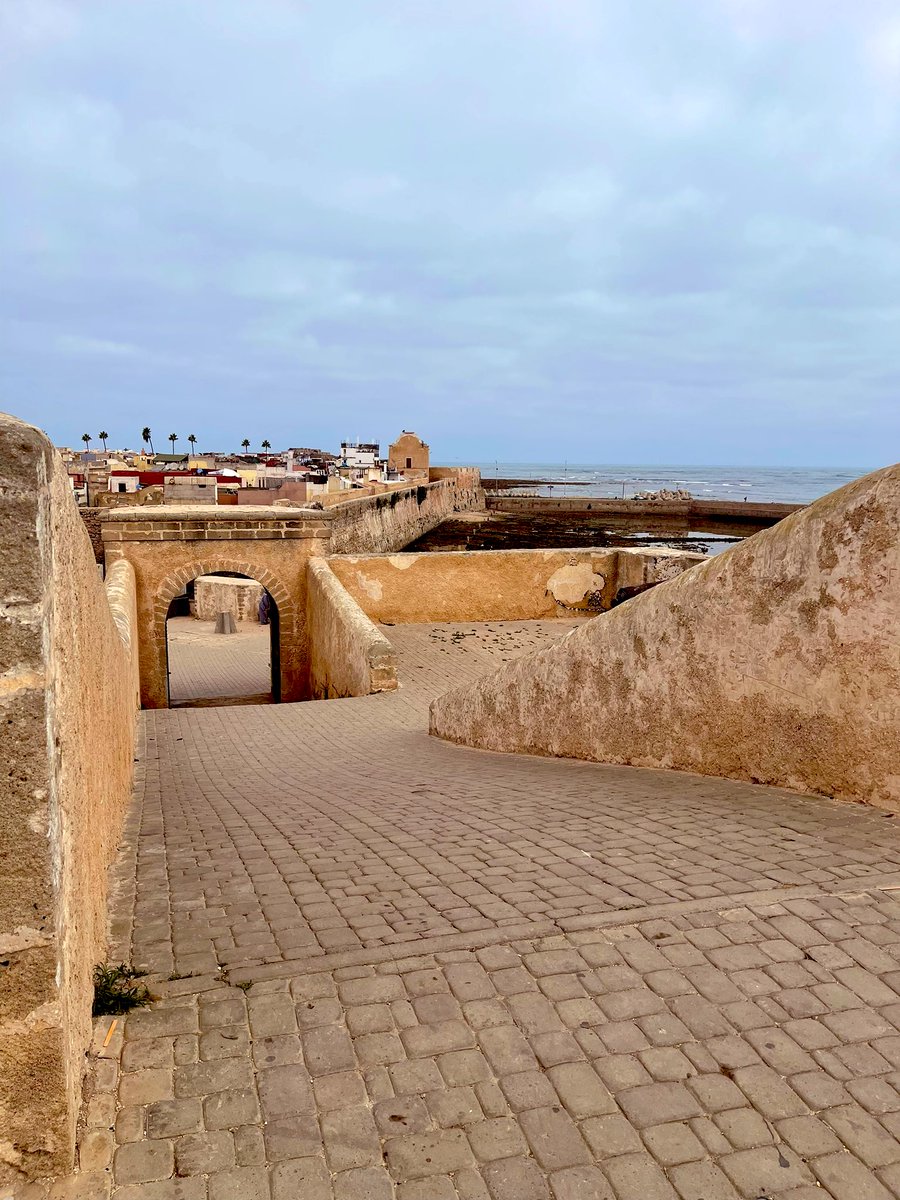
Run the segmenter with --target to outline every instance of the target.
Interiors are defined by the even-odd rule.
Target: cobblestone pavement
[[[253,622],[236,622],[237,633],[233,635],[216,635],[214,622],[199,621],[191,617],[173,617],[167,622],[170,696],[172,702],[243,697],[260,697],[271,693],[270,630]]]
[[[689,775],[482,753],[429,740],[423,730],[428,696],[561,629],[551,623],[391,628],[406,686],[393,695],[303,705],[146,712],[137,797],[118,874],[114,949],[150,967],[158,1002],[115,1026],[99,1021],[79,1175],[54,1185],[52,1199],[114,1195],[121,1200],[876,1200],[900,1197],[900,847],[892,819],[875,810]]]

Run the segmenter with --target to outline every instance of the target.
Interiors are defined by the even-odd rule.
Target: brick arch
[[[161,583],[154,599],[154,616],[157,624],[161,618],[164,626],[171,601],[182,592],[186,585],[198,576],[219,571],[227,571],[246,576],[262,584],[275,601],[281,618],[293,613],[294,605],[290,592],[283,582],[267,568],[241,560],[216,555],[183,564],[174,571]]]

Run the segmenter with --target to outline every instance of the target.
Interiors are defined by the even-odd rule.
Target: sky
[[[108,430],[111,445],[136,447],[147,424],[159,449],[171,431],[211,449],[251,444],[334,446],[343,438],[389,442],[404,427],[430,442],[433,461],[536,461],[877,466],[900,459],[900,11],[895,0],[153,0],[0,0],[0,407],[43,427],[59,445]]]

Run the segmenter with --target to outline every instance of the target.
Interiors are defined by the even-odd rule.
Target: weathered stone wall
[[[92,967],[106,955],[106,869],[114,855],[132,780],[137,675],[130,626],[134,610],[133,576],[124,563],[104,586],[62,462],[41,432],[11,417],[0,416],[0,506],[4,551],[0,569],[0,704],[0,751],[7,775],[0,797],[0,1185],[71,1170],[85,1050],[91,1035]]]
[[[331,510],[335,515],[330,549],[331,553],[391,552],[401,549],[455,512],[476,510],[484,507],[484,496],[476,471],[474,479],[470,472],[458,481],[457,475],[434,482],[408,486],[380,495],[349,500]]]
[[[469,687],[446,694],[432,705],[431,732],[446,739],[494,750],[566,756],[719,775],[900,808],[900,465],[864,477],[675,579],[590,622],[556,646],[522,658]]]
[[[313,558],[308,563],[308,617],[310,656],[310,688],[312,696],[318,699],[365,695],[395,689],[397,685],[396,656],[390,643],[349,595],[323,559]]]
[[[200,620],[215,621],[220,612],[228,612],[238,621],[258,622],[258,608],[264,589],[256,580],[215,576],[200,576],[194,582],[194,599],[191,614]]]
[[[85,507],[81,506],[79,512],[89,535],[96,562],[103,564],[103,551],[100,524],[101,507]]]
[[[394,623],[539,619],[609,609],[619,588],[667,579],[704,560],[702,556],[662,548],[651,550],[529,550],[441,552],[412,554],[332,556],[328,564],[352,597],[373,620]]]

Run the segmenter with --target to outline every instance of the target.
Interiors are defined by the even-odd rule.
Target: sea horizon
[[[480,468],[483,478],[535,480],[534,493],[542,495],[563,494],[620,497],[629,498],[640,492],[664,489],[689,491],[697,499],[723,499],[806,504],[870,472],[873,468],[785,467],[673,464],[611,464],[559,462],[504,462],[495,461],[470,464]],[[532,490],[526,483],[519,493]]]

